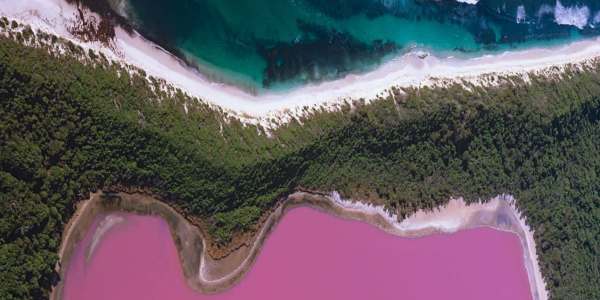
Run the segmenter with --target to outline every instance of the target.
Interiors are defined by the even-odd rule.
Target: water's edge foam
[[[166,204],[146,195],[119,193],[117,201],[100,200],[101,193],[92,194],[89,200],[84,200],[65,230],[59,255],[61,260],[57,270],[63,279],[76,246],[90,228],[93,220],[100,214],[123,211],[163,217],[168,224],[178,250],[181,266],[189,286],[201,292],[212,293],[223,291],[238,283],[251,268],[266,239],[287,211],[302,206],[306,206],[323,211],[334,216],[366,222],[391,234],[404,237],[419,237],[437,233],[452,233],[470,228],[485,227],[506,231],[516,234],[519,238],[523,253],[523,257],[533,300],[548,300],[548,294],[539,266],[532,229],[525,223],[525,218],[516,208],[516,201],[511,195],[499,195],[486,202],[467,204],[461,199],[450,199],[448,203],[431,211],[420,211],[400,221],[381,206],[373,206],[362,202],[343,199],[335,192],[328,194],[305,192],[296,192],[288,197],[267,217],[259,230],[248,244],[239,248],[226,257],[216,260],[207,255],[206,235],[203,231]],[[51,298],[55,300],[61,299],[64,280],[53,291]]]

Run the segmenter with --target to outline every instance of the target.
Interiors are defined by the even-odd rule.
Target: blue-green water
[[[234,83],[244,88],[260,91],[266,88],[283,88],[308,82],[333,79],[351,72],[362,72],[374,67],[390,58],[415,48],[422,48],[444,55],[476,55],[483,52],[560,43],[600,34],[600,0],[481,0],[474,5],[451,0],[166,0],[107,0],[143,34],[181,57],[214,80]]]

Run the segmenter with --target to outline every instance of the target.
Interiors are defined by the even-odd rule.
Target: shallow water
[[[106,234],[87,263],[84,258],[85,249],[91,240],[91,232],[77,248],[66,275],[64,300],[79,299],[171,299],[188,300],[197,299],[403,299],[464,299],[515,300],[531,298],[519,240],[515,234],[485,228],[468,230],[448,235],[436,235],[415,239],[409,239],[393,236],[365,223],[340,219],[309,208],[297,208],[287,214],[268,239],[254,266],[241,282],[228,291],[214,295],[203,295],[188,288],[182,275],[176,250],[165,221],[156,217],[121,214],[126,218]]]
[[[599,33],[600,19],[600,2],[592,0],[480,0],[474,5],[452,0],[435,1],[431,0],[249,0],[226,1],[220,0],[184,0],[162,1],[130,0],[106,0],[114,3],[114,9],[129,19],[144,34],[182,56],[214,80],[231,82],[260,92],[263,88],[282,89],[308,82],[332,79],[348,73],[366,71],[388,59],[415,48],[431,50],[441,55],[474,55],[487,51],[561,43]]]

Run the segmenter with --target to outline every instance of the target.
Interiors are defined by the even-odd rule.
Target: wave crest
[[[519,5],[517,8],[516,17],[516,23],[519,24],[525,22],[526,17],[526,13],[525,8],[523,5]]]
[[[468,4],[475,5],[480,1],[478,0],[454,0],[457,2],[464,3]]]
[[[556,5],[554,10],[555,22],[561,25],[571,25],[576,27],[582,29],[587,25],[590,15],[590,9],[586,6],[573,6],[567,7],[563,6],[561,2],[557,0]]]

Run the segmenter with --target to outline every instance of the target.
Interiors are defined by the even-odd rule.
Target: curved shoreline
[[[205,293],[214,293],[226,290],[239,282],[252,267],[264,243],[278,223],[289,210],[302,206],[307,206],[324,212],[333,216],[365,222],[394,235],[410,238],[414,238],[437,233],[450,233],[471,228],[486,227],[511,232],[518,236],[523,250],[523,259],[527,273],[533,300],[547,300],[548,296],[538,263],[532,232],[515,207],[515,201],[511,196],[501,195],[486,202],[468,205],[460,199],[452,199],[444,206],[428,212],[420,211],[401,221],[380,207],[341,199],[337,193],[327,194],[304,192],[296,192],[288,197],[268,216],[249,242],[249,246],[243,245],[223,258],[217,259],[210,258],[202,229],[192,223],[168,205],[147,195],[122,193],[106,195],[101,193],[92,194],[89,200],[84,200],[66,228],[61,245],[59,273],[62,279],[51,294],[51,299],[61,300],[65,273],[76,246],[90,229],[94,220],[98,215],[121,211],[147,215],[155,215],[164,219],[168,224],[177,249],[182,269],[188,285],[195,290]]]
[[[450,58],[441,58],[419,52],[412,52],[392,60],[365,74],[351,74],[336,80],[320,83],[311,84],[285,92],[270,92],[260,95],[253,95],[231,85],[212,82],[192,68],[188,67],[179,59],[136,33],[131,35],[117,26],[113,49],[94,43],[81,42],[71,35],[65,27],[73,21],[74,7],[62,0],[23,0],[17,4],[8,0],[0,0],[0,14],[31,25],[35,29],[50,32],[71,40],[85,48],[100,51],[110,58],[125,64],[131,64],[143,70],[149,75],[160,78],[191,95],[227,110],[243,122],[273,127],[310,113],[314,109],[324,108],[328,110],[335,110],[345,103],[361,99],[369,101],[390,95],[393,90],[406,87],[429,86],[451,82],[484,85],[494,84],[495,77],[515,75],[526,77],[531,72],[543,75],[552,75],[573,64],[585,64],[600,57],[600,37],[586,40],[577,41],[561,46],[510,51],[468,59]]]

